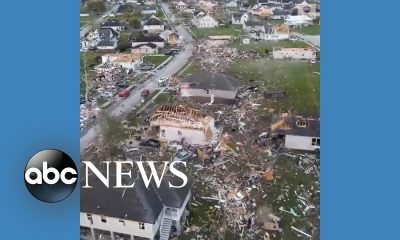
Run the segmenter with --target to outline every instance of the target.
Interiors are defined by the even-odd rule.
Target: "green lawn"
[[[84,5],[80,5],[80,13],[88,13],[89,12],[88,7]]]
[[[233,35],[237,36],[240,35],[241,31],[240,25],[239,27],[233,26],[220,26],[222,27],[208,28],[191,28],[191,30],[196,37],[198,38],[202,38],[214,35]]]
[[[91,22],[91,17],[89,16],[81,16],[80,19],[80,27],[81,27]]]
[[[266,60],[260,60],[256,61],[240,60],[230,66],[229,73],[241,81],[243,85],[258,85],[261,91],[286,91],[289,96],[276,102],[267,102],[263,103],[264,107],[278,111],[288,111],[292,106],[296,112],[314,114],[319,114],[320,104],[320,76],[319,74],[320,68],[319,64],[313,64],[306,62]]]
[[[92,73],[94,73],[90,70],[93,70],[95,66],[99,64],[102,61],[97,57],[99,57],[103,54],[95,52],[94,52],[82,52],[80,55],[80,76],[81,74],[80,83],[80,88],[82,96],[84,93],[85,95],[86,85],[84,79],[85,73],[84,64],[84,60],[86,64],[86,73],[89,78]]]
[[[316,25],[313,25],[305,27],[298,27],[294,29],[293,30],[293,31],[301,33],[307,35],[319,35],[320,33],[320,25],[314,24]]]
[[[256,51],[260,53],[261,54],[266,54],[267,49],[270,53],[274,47],[308,47],[310,46],[302,41],[257,41],[259,42],[253,41],[252,40],[250,44],[244,44],[240,42],[242,41],[234,41],[227,46],[231,47],[236,48],[240,50],[249,51]]]
[[[143,61],[146,64],[155,64],[156,67],[163,63],[163,62],[169,58],[169,56],[161,55],[163,56],[144,56]]]

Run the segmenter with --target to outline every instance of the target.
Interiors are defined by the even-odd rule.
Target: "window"
[[[165,131],[165,129],[164,129],[162,130],[161,131],[161,136],[165,137],[166,136]]]
[[[320,138],[312,138],[312,145],[315,146],[320,146]]]
[[[102,223],[106,223],[107,221],[105,216],[101,216],[101,221]]]
[[[178,135],[182,135],[182,133],[179,129],[178,131]]]
[[[298,120],[297,119],[296,124],[298,127],[304,127],[302,128],[308,127],[309,124],[308,121],[304,120]]]
[[[87,214],[87,219],[90,223],[91,222],[92,225],[93,223],[93,219],[91,214]]]
[[[209,93],[210,91],[208,88],[206,91],[206,94],[211,94]]]
[[[124,227],[125,225],[125,221],[121,219],[119,221]]]
[[[139,223],[139,229],[144,230],[145,228],[145,227],[144,223]]]

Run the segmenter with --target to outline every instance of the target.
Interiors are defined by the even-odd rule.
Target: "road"
[[[176,31],[179,35],[183,36],[184,40],[184,49],[178,54],[163,68],[157,71],[154,75],[131,91],[131,93],[129,97],[125,99],[120,99],[114,103],[106,110],[112,117],[116,118],[124,116],[132,110],[143,98],[139,95],[143,89],[148,89],[151,93],[158,88],[158,83],[156,80],[160,77],[167,76],[171,76],[178,72],[182,68],[187,64],[194,50],[194,43],[193,39],[190,34],[185,27],[181,26],[175,26]],[[97,123],[89,127],[81,137],[80,144],[81,154],[88,145],[94,141],[100,130],[100,125],[101,124]],[[172,19],[170,24],[174,24],[171,12],[168,10],[167,6],[163,4],[162,7],[166,14],[168,19]]]
[[[108,17],[109,14],[115,14],[117,11],[119,7],[119,4],[115,4],[117,5],[113,5],[108,11],[98,18],[93,22],[95,26],[99,25],[105,21]],[[88,24],[84,26],[80,29],[80,36],[81,38],[86,35],[86,34],[92,30],[92,25],[90,24]]]
[[[320,35],[306,35],[294,32],[290,34],[293,35],[301,39],[307,43],[313,46],[319,50],[320,50]]]

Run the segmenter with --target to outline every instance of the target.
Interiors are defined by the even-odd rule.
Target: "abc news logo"
[[[25,168],[24,176],[26,187],[33,196],[39,200],[50,203],[58,202],[68,197],[72,193],[76,186],[77,182],[77,169],[75,163],[68,155],[61,151],[53,149],[44,150],[37,153],[30,159]]]

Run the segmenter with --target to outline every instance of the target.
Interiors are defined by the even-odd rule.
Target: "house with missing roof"
[[[272,120],[271,129],[272,136],[284,138],[284,147],[290,149],[302,150],[311,151],[315,151],[320,149],[320,119],[301,116],[295,115],[288,113],[282,113],[284,114],[275,115]]]
[[[153,114],[149,119],[150,125],[158,134],[159,140],[163,142],[177,141],[192,145],[202,146],[215,142],[221,132],[215,125],[214,117],[202,114],[200,110],[189,108],[173,105],[163,105],[153,113]]]
[[[170,188],[169,183],[178,186],[183,183],[180,178],[165,175],[162,180],[159,189],[155,184],[153,179],[147,189],[140,175],[130,177],[126,175],[122,175],[122,185],[130,185],[134,182],[133,188],[116,188],[112,187],[108,188],[94,174],[88,177],[88,182],[92,188],[81,188],[80,207],[80,220],[81,232],[87,233],[88,239],[98,239],[102,236],[112,240],[123,239],[156,239],[165,240],[169,239],[171,232],[175,235],[180,235],[183,230],[183,226],[186,221],[190,204],[191,192],[193,182],[190,178],[187,184],[181,188]],[[109,181],[111,186],[115,186],[116,182],[116,176],[110,171]]]
[[[317,55],[317,51],[311,48],[273,48],[273,50],[272,54],[274,59],[279,59],[298,60],[312,60],[316,59]]]
[[[102,64],[104,65],[108,65],[114,67],[121,68],[132,71],[135,71],[140,68],[140,66],[143,62],[143,55],[141,54],[123,54],[118,53],[114,54],[106,54],[102,56]]]
[[[180,97],[189,97],[196,101],[214,103],[234,103],[236,98],[237,93],[239,88],[239,82],[231,77],[224,74],[209,72],[211,73],[205,73],[193,74],[185,78],[182,82],[180,86]]]
[[[264,24],[262,29],[257,30],[253,30],[249,32],[249,37],[256,40],[284,40],[289,38],[289,29],[288,25],[283,24],[277,25],[271,26],[273,25]]]

